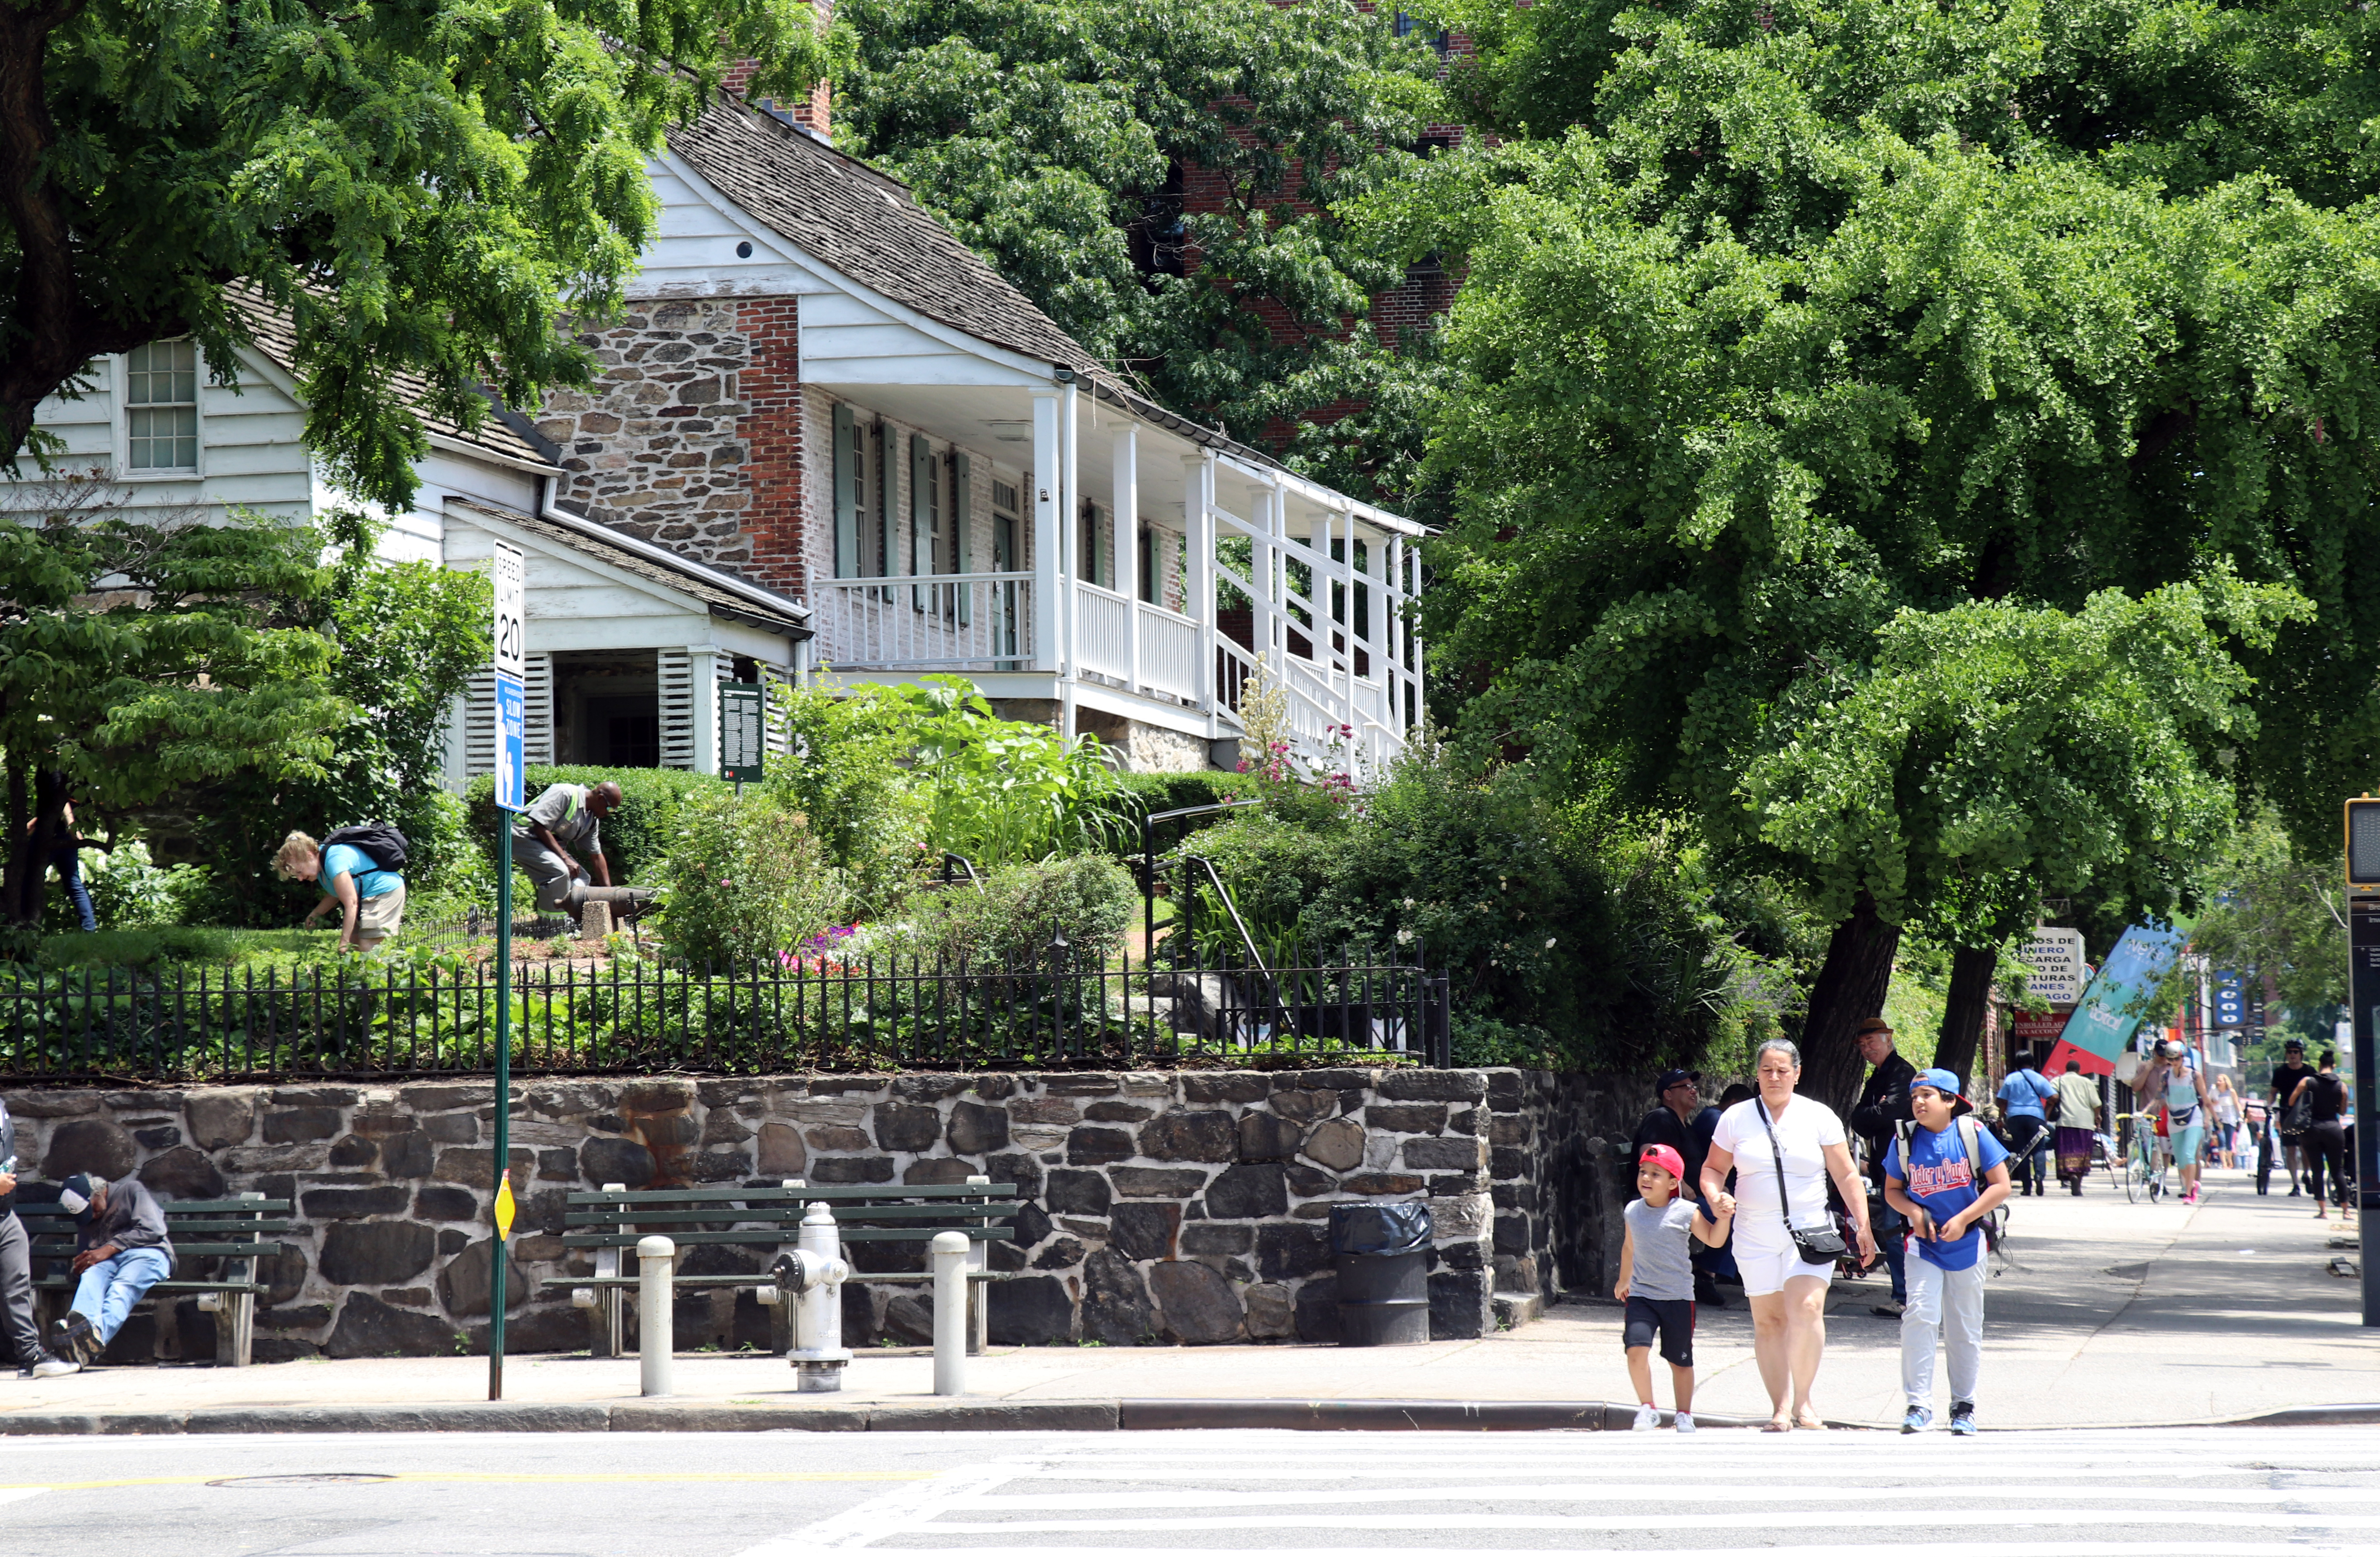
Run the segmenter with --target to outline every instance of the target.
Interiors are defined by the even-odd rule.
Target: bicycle
[[[2167,1193],[2165,1175],[2169,1152],[2155,1132],[2155,1113],[2149,1111],[2120,1116],[2131,1125],[2125,1146],[2123,1183],[2128,1201],[2137,1202],[2144,1192],[2153,1204]]]

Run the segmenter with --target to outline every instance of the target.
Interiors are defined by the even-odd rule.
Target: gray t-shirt
[[[528,825],[530,821],[543,824],[565,847],[582,854],[600,852],[599,821],[587,809],[589,786],[557,782],[540,794],[523,814],[515,830],[518,837],[534,839]]]
[[[1697,1208],[1694,1202],[1680,1195],[1658,1210],[1641,1198],[1630,1202],[1623,1210],[1633,1247],[1632,1295],[1661,1300],[1694,1298],[1690,1241]]]

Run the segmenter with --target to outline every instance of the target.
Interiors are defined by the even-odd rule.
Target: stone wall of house
[[[747,322],[742,313],[761,305],[732,298],[638,299],[612,326],[583,332],[578,338],[602,364],[602,377],[588,390],[552,392],[538,420],[539,431],[560,445],[566,477],[558,498],[595,520],[702,562],[744,571],[755,561],[747,518],[756,499],[742,382],[762,348],[790,349],[791,316]],[[794,377],[789,366],[771,377]]]
[[[589,1317],[567,1303],[571,1279],[592,1273],[591,1256],[561,1246],[565,1194],[572,1188],[746,1184],[941,1184],[979,1173],[1020,1186],[1017,1243],[994,1246],[989,1322],[1000,1344],[1335,1340],[1337,1312],[1326,1227],[1332,1204],[1361,1198],[1427,1198],[1436,1219],[1429,1288],[1434,1335],[1469,1337],[1492,1328],[1495,1288],[1552,1292],[1593,1263],[1609,1235],[1566,1229],[1564,1220],[1593,1205],[1590,1146],[1625,1109],[1595,1086],[1535,1071],[1343,1068],[1310,1071],[528,1080],[516,1087],[510,1166],[522,1205],[508,1280],[508,1350],[575,1350],[587,1344]],[[386,1085],[10,1092],[28,1175],[21,1198],[41,1201],[71,1172],[137,1175],[169,1201],[249,1191],[297,1203],[289,1252],[265,1264],[255,1352],[260,1360],[484,1350],[488,1302],[493,1105],[485,1080]],[[859,1281],[845,1290],[847,1344],[929,1341],[929,1310],[919,1286]],[[750,1293],[718,1289],[682,1297],[674,1314],[678,1345],[767,1346],[770,1317]],[[213,1321],[188,1299],[139,1317],[116,1341],[119,1358],[212,1356]],[[690,1273],[760,1272],[769,1251],[698,1245],[682,1267]],[[862,1273],[922,1269],[922,1245],[855,1244]]]

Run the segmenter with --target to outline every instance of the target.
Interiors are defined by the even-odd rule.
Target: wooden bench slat
[[[565,1212],[565,1226],[599,1227],[626,1222],[648,1227],[710,1222],[769,1222],[797,1227],[804,1213],[800,1208],[788,1207],[773,1210],[747,1210],[739,1214],[687,1209],[672,1210]],[[1022,1209],[1022,1201],[969,1202],[963,1205],[859,1207],[844,1213],[851,1219],[916,1220],[982,1216],[1003,1218],[1014,1215]]]
[[[237,1211],[268,1214],[287,1213],[294,1210],[290,1200],[257,1200],[222,1199],[212,1200],[160,1202],[161,1208],[169,1219],[176,1215],[220,1214]],[[61,1202],[20,1203],[18,1209],[19,1216],[72,1217]]]
[[[146,1291],[148,1295],[165,1291],[179,1292],[220,1292],[264,1294],[271,1290],[263,1283],[197,1281],[181,1281],[167,1279],[155,1283]],[[79,1284],[79,1278],[44,1277],[32,1283],[39,1289],[71,1291]]]
[[[844,1242],[928,1241],[939,1231],[958,1231],[978,1241],[1014,1241],[1014,1230],[1004,1226],[889,1229],[846,1228],[838,1230]],[[729,1243],[771,1247],[791,1246],[797,1241],[789,1230],[783,1236],[764,1232],[735,1233],[678,1232],[668,1235],[679,1246]],[[561,1241],[565,1248],[634,1248],[643,1234],[564,1234]]]
[[[970,1185],[865,1186],[809,1186],[798,1188],[725,1186],[709,1189],[609,1192],[570,1191],[565,1200],[568,1207],[607,1207],[720,1201],[835,1201],[880,1198],[890,1199],[957,1199],[986,1197],[1014,1198],[1018,1188],[1014,1183]]]

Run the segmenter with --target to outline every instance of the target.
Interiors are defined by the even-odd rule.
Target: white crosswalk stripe
[[[1699,1435],[1550,1434],[1505,1439],[1475,1434],[1261,1433],[1135,1435],[1122,1443],[1069,1440],[1057,1451],[971,1463],[747,1550],[738,1557],[805,1557],[865,1551],[910,1557],[1534,1557],[1658,1551],[1664,1557],[1815,1557],[1873,1546],[1888,1557],[2291,1557],[2380,1551],[2380,1431],[2296,1429],[1998,1434],[1970,1441],[1853,1433],[1764,1438],[1737,1431]]]

